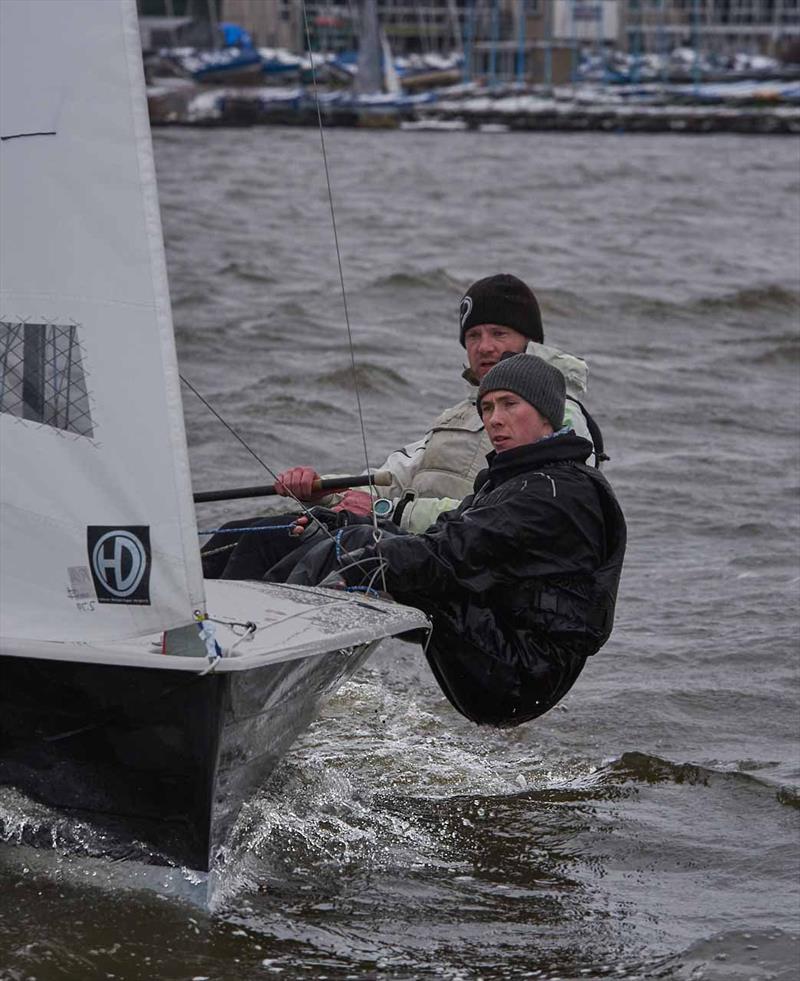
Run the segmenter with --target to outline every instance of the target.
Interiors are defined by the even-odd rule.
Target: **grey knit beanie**
[[[481,400],[488,392],[500,390],[513,392],[537,409],[541,415],[549,421],[555,430],[561,429],[564,417],[566,392],[565,379],[561,372],[538,356],[506,353],[485,375],[479,386],[477,402],[478,413],[482,416]]]
[[[495,324],[510,327],[532,340],[541,343],[544,339],[541,312],[535,295],[525,283],[512,274],[498,274],[476,281],[469,288],[460,303],[460,343],[465,347],[465,332],[472,327],[487,324]]]

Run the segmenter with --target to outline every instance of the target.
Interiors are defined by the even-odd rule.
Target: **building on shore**
[[[620,5],[621,21],[621,39],[626,50],[656,52],[682,45],[695,46],[706,54],[729,55],[739,52],[756,53],[780,57],[800,43],[800,0],[626,0]]]
[[[464,78],[499,82],[518,81],[556,84],[574,79],[580,50],[593,49],[602,55],[614,50],[634,55],[665,55],[682,45],[704,54],[722,56],[740,52],[784,57],[794,49],[794,60],[800,60],[800,0],[376,0],[381,25],[395,56],[464,54]],[[141,13],[179,15],[207,7],[220,22],[233,21],[246,29],[257,45],[301,53],[307,46],[306,28],[314,50],[341,52],[356,48],[362,0],[139,0]]]

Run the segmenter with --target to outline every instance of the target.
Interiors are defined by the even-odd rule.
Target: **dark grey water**
[[[195,876],[87,857],[92,830],[57,824],[53,854],[0,845],[0,977],[14,979],[442,978],[451,981],[518,978],[794,979],[800,971],[800,714],[798,710],[798,600],[800,596],[800,143],[787,139],[338,132],[328,133],[327,146],[371,463],[422,431],[439,410],[462,396],[456,314],[460,291],[478,276],[505,269],[531,282],[542,301],[548,340],[591,362],[590,405],[602,422],[612,458],[607,470],[629,518],[630,544],[613,639],[590,663],[564,703],[544,718],[510,733],[478,729],[459,717],[439,693],[416,647],[390,644],[339,696],[243,815],[228,865],[205,907],[205,881]],[[156,151],[181,368],[274,469],[307,462],[324,471],[360,469],[363,459],[319,138],[312,130],[158,131]],[[262,481],[253,461],[187,392],[185,401],[193,469],[197,488]],[[0,811],[8,830],[49,818],[27,801],[4,791]],[[203,509],[201,527],[242,512]]]

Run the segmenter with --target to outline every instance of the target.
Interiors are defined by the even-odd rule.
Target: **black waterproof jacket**
[[[444,692],[459,711],[474,722],[509,727],[537,717],[553,706],[572,686],[588,657],[600,649],[611,634],[617,590],[626,544],[626,525],[618,503],[605,477],[584,463],[592,450],[591,443],[570,433],[487,457],[490,467],[476,478],[476,491],[456,509],[441,516],[424,534],[389,537],[378,546],[386,563],[386,589],[400,602],[422,609],[432,620],[433,632],[427,651],[428,660]],[[351,585],[362,577],[357,568],[346,573]]]

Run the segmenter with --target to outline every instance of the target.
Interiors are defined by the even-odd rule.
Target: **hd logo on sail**
[[[87,526],[87,542],[90,568],[98,601],[102,603],[112,603],[144,605],[150,603],[149,588],[151,557],[149,526]]]

